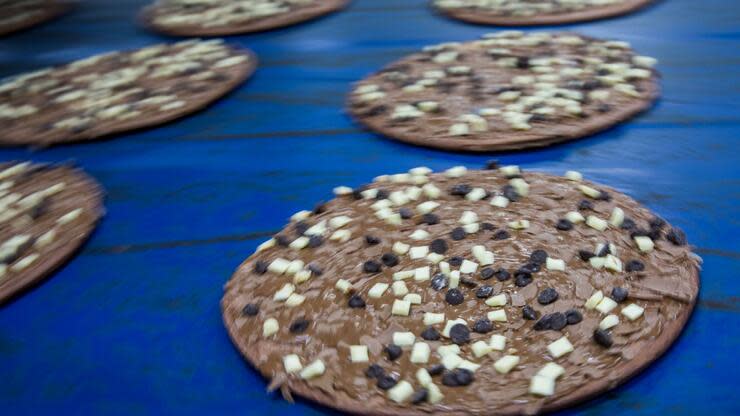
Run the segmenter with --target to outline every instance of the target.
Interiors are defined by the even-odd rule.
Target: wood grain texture
[[[740,173],[738,153],[740,90],[737,86],[740,11],[725,0],[669,0],[626,17],[568,27],[592,36],[627,39],[639,52],[660,58],[662,97],[651,111],[626,124],[582,140],[533,151],[475,155],[428,150],[387,140],[362,131],[342,113],[342,104],[351,84],[391,61],[433,42],[471,39],[491,30],[435,16],[423,0],[356,0],[343,12],[306,24],[261,34],[228,38],[230,42],[253,49],[261,58],[261,67],[252,80],[207,110],[162,127],[122,136],[116,140],[64,146],[41,151],[0,149],[0,159],[75,160],[107,189],[107,215],[83,251],[47,283],[0,309],[0,358],[4,362],[0,401],[3,414],[324,414],[328,410],[300,401],[295,406],[265,392],[266,385],[258,373],[246,367],[221,325],[219,306],[223,283],[260,242],[283,225],[290,214],[332,197],[331,188],[340,184],[359,185],[380,174],[426,165],[437,170],[460,164],[479,167],[488,158],[554,173],[576,168],[590,179],[620,189],[684,230],[705,260],[699,302],[685,332],[665,356],[623,387],[562,414],[701,414],[710,402],[713,414],[739,414],[738,381],[727,369],[736,367],[736,352],[740,347],[740,250],[738,212]],[[109,50],[140,47],[163,40],[134,26],[135,12],[149,1],[100,0],[83,4],[65,18],[0,40],[0,76],[60,63]]]

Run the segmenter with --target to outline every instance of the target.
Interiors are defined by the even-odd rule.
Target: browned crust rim
[[[649,109],[661,93],[656,79],[654,76],[646,97],[621,107],[616,108],[606,115],[594,115],[576,126],[571,126],[551,123],[548,135],[533,139],[529,135],[525,135],[521,138],[517,138],[517,132],[508,133],[504,141],[497,136],[486,139],[476,138],[424,137],[417,134],[408,134],[399,129],[388,127],[380,120],[372,121],[354,113],[353,108],[349,103],[346,105],[347,113],[358,123],[370,130],[378,133],[388,138],[419,146],[459,152],[483,152],[517,150],[542,147],[557,143],[569,141],[589,136],[608,129]]]
[[[248,60],[231,68],[232,73],[236,72],[236,76],[226,82],[214,84],[212,89],[208,89],[207,95],[202,99],[194,100],[185,96],[186,106],[151,117],[144,117],[121,123],[110,123],[110,125],[94,134],[84,132],[76,133],[65,132],[42,142],[34,140],[33,136],[28,136],[11,138],[0,135],[0,146],[12,146],[27,145],[42,147],[60,143],[70,143],[86,141],[102,138],[125,132],[130,132],[167,123],[204,109],[212,103],[225,95],[252,76],[258,65],[258,58],[251,50],[230,48],[236,52],[248,56]]]
[[[28,272],[0,284],[0,305],[5,304],[48,278],[57,270],[69,261],[91,236],[105,213],[103,202],[105,192],[99,183],[80,169],[63,167],[59,169],[70,169],[69,175],[78,177],[87,189],[84,197],[90,200],[92,218],[81,226],[81,235],[76,235],[64,245],[57,250],[47,253],[43,263],[37,263],[29,267]]]
[[[61,2],[55,1],[43,9],[43,13],[9,26],[0,26],[0,36],[4,36],[25,30],[54,19],[68,12],[75,4],[71,1],[67,1]]]
[[[563,409],[584,402],[623,384],[638,374],[663,355],[682,332],[692,313],[697,301],[700,286],[699,269],[695,267],[692,276],[695,289],[692,300],[688,306],[682,310],[675,320],[668,322],[664,330],[654,341],[648,354],[639,354],[619,370],[619,376],[594,380],[573,392],[546,402],[537,413],[544,413]],[[317,388],[312,388],[304,382],[299,382],[290,384],[289,391],[303,398],[340,411],[352,414],[397,416],[402,415],[411,415],[428,416],[430,413],[412,408],[390,408],[386,410],[368,409],[363,409],[362,405],[350,406],[339,402],[332,396]],[[228,320],[226,312],[228,306],[225,295],[221,302],[222,318],[230,339],[250,366],[258,370],[265,379],[270,379],[268,372],[255,365],[256,360],[254,356],[255,352],[244,340],[239,338],[237,329],[233,321]],[[495,414],[505,416],[526,414],[526,405],[518,405],[514,404],[504,409],[496,409]],[[487,413],[450,411],[436,410],[435,412],[451,415],[489,414]],[[609,187],[601,186],[608,191],[615,193],[620,193]],[[236,270],[240,269],[248,262],[247,258]]]
[[[557,14],[526,16],[497,16],[483,13],[463,10],[447,10],[431,5],[437,12],[446,16],[471,23],[487,25],[514,26],[522,26],[555,25],[590,21],[614,17],[631,13],[643,8],[652,3],[655,0],[627,0],[623,3],[601,7],[596,7],[591,9]]]
[[[141,24],[151,30],[165,34],[175,36],[222,36],[251,33],[265,31],[284,27],[311,20],[337,11],[345,7],[349,4],[349,0],[325,0],[317,9],[307,13],[286,13],[252,22],[239,25],[219,27],[217,28],[207,28],[192,26],[165,27],[154,23],[152,19],[154,13],[155,7],[151,5],[144,7],[139,14],[138,19]]]

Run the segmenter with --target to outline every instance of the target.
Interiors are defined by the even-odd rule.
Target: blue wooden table
[[[0,150],[0,159],[75,160],[106,187],[108,215],[80,254],[46,283],[0,310],[0,413],[9,415],[70,414],[320,414],[327,410],[304,402],[293,405],[265,392],[265,382],[242,362],[222,327],[219,306],[223,283],[260,242],[283,226],[289,215],[330,197],[333,185],[359,185],[382,173],[400,172],[422,164],[438,170],[459,164],[477,167],[492,155],[453,154],[403,145],[360,130],[341,111],[350,83],[393,60],[432,42],[472,39],[492,29],[450,21],[431,13],[424,0],[355,0],[347,10],[317,21],[277,31],[228,39],[257,51],[262,64],[253,79],[206,111],[163,127],[93,143],[65,146],[34,152],[22,149]],[[629,41],[639,52],[659,58],[664,96],[650,112],[624,125],[587,139],[540,150],[495,155],[503,162],[555,173],[575,168],[595,180],[624,191],[676,225],[683,228],[705,261],[699,304],[682,337],[662,359],[626,385],[566,414],[740,414],[739,354],[740,350],[740,145],[740,7],[732,0],[664,0],[640,13],[618,19],[563,27],[599,37],[613,37]],[[61,63],[110,50],[134,48],[165,40],[132,24],[136,10],[148,0],[94,0],[53,23],[0,40],[0,76]]]

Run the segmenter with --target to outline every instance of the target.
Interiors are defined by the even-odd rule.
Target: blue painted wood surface
[[[0,160],[31,158],[38,161],[75,160],[107,188],[107,217],[81,253],[46,283],[0,310],[0,414],[320,414],[327,410],[304,402],[293,405],[265,392],[265,382],[242,362],[222,327],[219,306],[223,282],[263,239],[283,226],[290,214],[329,197],[335,184],[358,185],[379,174],[397,172],[422,164],[439,170],[458,164],[476,167],[491,156],[447,153],[403,145],[360,130],[340,110],[351,82],[428,43],[474,38],[492,29],[459,23],[434,15],[423,0],[356,0],[346,11],[303,25],[255,35],[230,37],[229,41],[254,49],[263,63],[253,79],[207,110],[166,126],[94,143],[65,146],[34,152],[22,149],[0,150]],[[664,0],[640,13],[621,18],[563,27],[595,36],[627,39],[639,52],[660,58],[663,97],[650,112],[624,125],[583,140],[536,151],[498,154],[500,161],[555,173],[576,168],[592,179],[622,190],[684,230],[705,260],[699,305],[685,332],[663,359],[621,388],[564,414],[740,414],[737,353],[740,349],[740,249],[739,232],[740,166],[738,154],[740,91],[740,8],[731,0]],[[67,16],[31,31],[0,39],[0,77],[112,50],[138,47],[164,40],[133,25],[134,12],[148,0],[99,0],[87,2]]]

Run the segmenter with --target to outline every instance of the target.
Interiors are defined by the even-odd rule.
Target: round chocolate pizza
[[[626,42],[595,39],[572,33],[524,33],[517,31],[504,31],[485,36],[480,40],[465,43],[451,42],[431,46],[397,61],[356,84],[348,99],[348,110],[355,119],[370,129],[391,138],[418,145],[451,150],[474,151],[491,151],[537,147],[590,135],[630,118],[649,107],[658,95],[658,74],[652,67],[657,63],[654,58],[636,55]]]
[[[651,3],[653,0],[432,0],[433,7],[440,12],[453,18],[480,24],[503,25],[540,25],[561,24],[594,20],[626,14],[637,10]]]
[[[0,36],[6,35],[11,33],[29,28],[53,19],[65,13],[72,5],[71,1],[53,0],[0,0]]]
[[[136,50],[98,55],[61,66],[19,75],[0,83],[0,122],[4,127],[0,134],[0,145],[22,145],[45,146],[57,143],[90,140],[113,134],[164,123],[201,109],[233,89],[251,75],[257,64],[257,58],[249,51],[232,48],[217,40],[206,41],[191,40],[172,44],[160,44]]]
[[[340,9],[347,4],[349,0],[157,0],[142,10],[141,19],[144,24],[154,30],[172,35],[183,36],[213,36],[257,32],[286,26],[313,19]]]
[[[293,393],[343,411],[367,414],[530,414],[562,408],[615,387],[659,357],[678,336],[692,310],[698,295],[700,258],[693,254],[684,233],[625,195],[585,180],[573,170],[560,177],[490,163],[486,170],[469,171],[459,166],[438,174],[420,167],[403,174],[381,176],[368,186],[335,188],[336,198],[309,211],[296,212],[288,226],[264,243],[241,265],[226,285],[221,307],[229,335],[241,353],[289,399]]]
[[[68,165],[52,165],[13,162],[0,164],[0,303],[5,302],[20,292],[42,280],[66,262],[87,239],[104,213],[103,202],[103,191],[95,181],[80,170]]]

